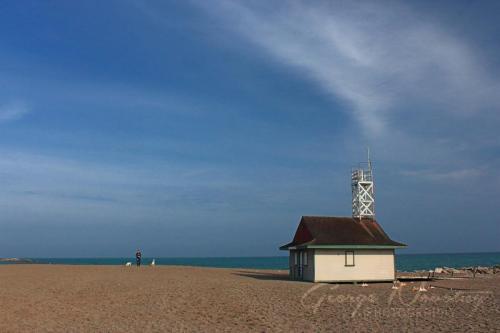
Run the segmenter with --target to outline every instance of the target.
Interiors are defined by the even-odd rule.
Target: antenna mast
[[[368,147],[367,147],[367,154],[368,168],[370,171],[370,173],[372,169],[371,166],[370,152],[370,148]]]

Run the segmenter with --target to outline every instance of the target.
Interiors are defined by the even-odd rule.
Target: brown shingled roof
[[[303,216],[295,234],[293,241],[279,248],[285,250],[290,247],[299,246],[299,247],[308,246],[326,245],[335,246],[346,246],[350,245],[357,246],[378,246],[403,247],[407,245],[391,240],[375,219],[355,219],[351,217],[331,217],[309,216]]]

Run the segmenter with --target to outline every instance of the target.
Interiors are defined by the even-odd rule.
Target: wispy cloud
[[[316,83],[326,92],[348,103],[346,109],[350,110],[355,118],[372,136],[381,134],[390,127],[389,123],[411,104],[426,107],[420,113],[440,112],[465,115],[499,105],[499,83],[488,75],[467,43],[452,35],[429,20],[418,20],[410,9],[394,3],[324,2],[293,2],[282,6],[268,5],[253,5],[247,2],[225,1],[203,5],[206,10],[230,25],[237,32],[284,64],[295,67]]]
[[[436,181],[462,181],[468,179],[475,179],[485,174],[485,170],[480,168],[470,168],[466,169],[460,169],[443,171],[431,170],[420,170],[402,171],[401,174],[405,176],[416,177],[423,179],[431,180]]]
[[[316,204],[329,198],[319,193],[320,186],[304,179],[306,173],[291,169],[275,168],[267,169],[265,175],[255,175],[253,170],[239,172],[223,166],[187,165],[181,162],[149,159],[143,159],[139,163],[127,164],[122,161],[116,163],[81,160],[68,157],[0,149],[0,181],[3,185],[0,194],[0,207],[6,216],[17,218],[22,214],[20,221],[35,220],[42,218],[54,218],[54,223],[103,221],[121,219],[128,221],[158,221],[167,216],[183,217],[199,224],[199,217],[211,215],[207,222],[219,223],[214,216],[223,218],[254,215],[264,209],[269,214],[283,209],[292,203],[295,208],[304,205],[303,195]]]
[[[30,111],[26,103],[18,101],[14,101],[6,104],[0,105],[0,123],[5,122],[6,122],[18,119],[22,117]]]

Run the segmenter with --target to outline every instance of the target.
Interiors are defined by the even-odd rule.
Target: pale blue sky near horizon
[[[365,147],[370,146],[374,163],[377,219],[392,238],[410,245],[403,253],[471,252],[500,251],[500,138],[500,42],[500,3],[493,1],[405,1],[355,2],[345,1],[112,1],[57,2],[0,0],[0,257],[125,257],[140,247],[146,256],[263,256],[284,255],[277,248],[290,240],[302,215],[351,215],[350,168],[365,159]]]

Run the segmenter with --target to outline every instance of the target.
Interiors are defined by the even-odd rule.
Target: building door
[[[303,251],[299,251],[298,254],[298,275],[299,279],[303,280]]]

